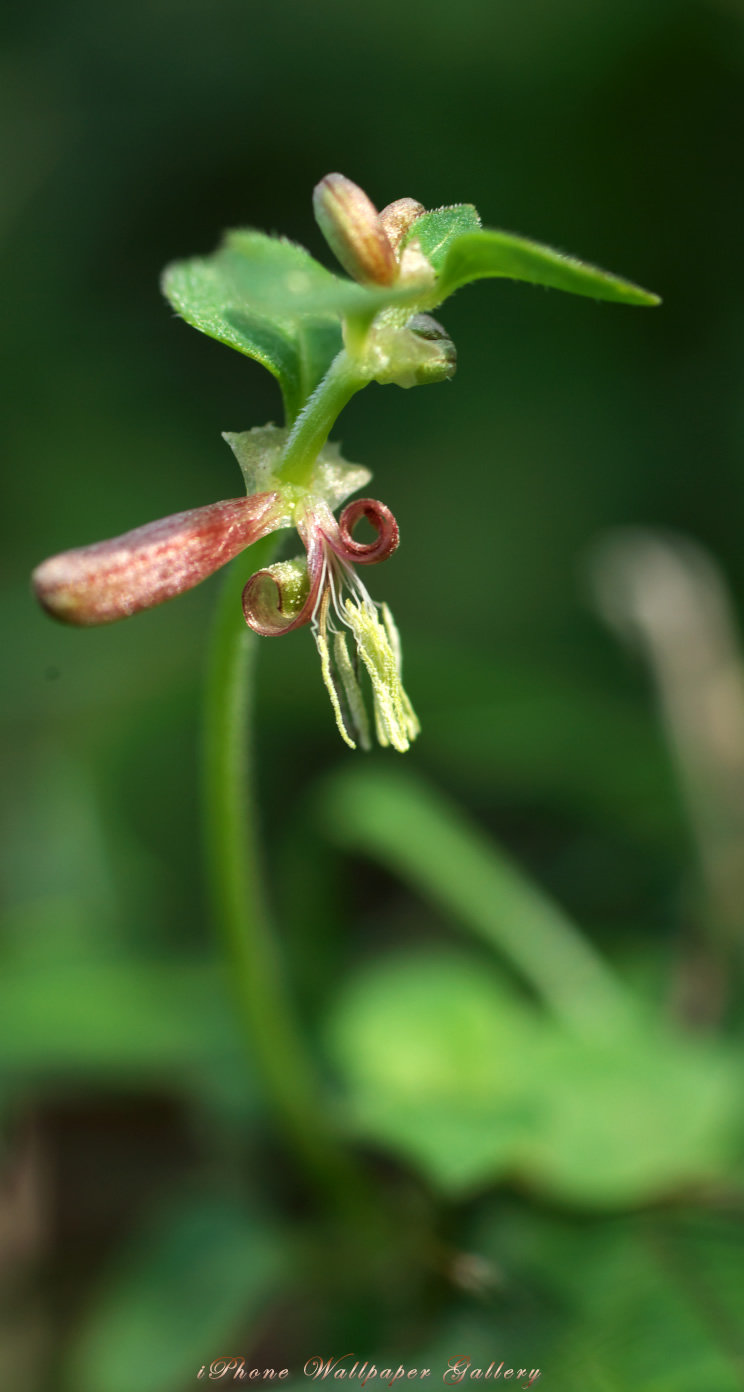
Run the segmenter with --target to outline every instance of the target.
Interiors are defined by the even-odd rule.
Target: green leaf
[[[492,1204],[467,1237],[468,1247],[499,1271],[499,1290],[483,1302],[473,1322],[481,1327],[465,1342],[450,1325],[443,1333],[450,1347],[468,1347],[475,1366],[483,1351],[493,1347],[492,1328],[502,1322],[519,1331],[518,1347],[527,1347],[557,1392],[621,1392],[632,1387],[645,1392],[697,1392],[702,1387],[729,1392],[741,1392],[742,1340],[741,1311],[744,1300],[744,1228],[737,1213],[666,1213],[577,1221],[534,1211],[524,1206]]]
[[[380,310],[390,305],[414,302],[422,291],[409,288],[370,288],[335,275],[312,258],[308,252],[292,243],[249,230],[236,230],[227,233],[215,257],[226,279],[239,299],[266,314],[279,316],[293,324],[304,323],[309,316],[349,316],[368,321]]]
[[[204,333],[256,360],[269,370],[280,384],[288,418],[293,420],[301,406],[301,370],[296,336],[288,326],[280,325],[242,304],[216,262],[204,258],[170,264],[165,270],[162,281],[163,292],[175,310],[190,324]]]
[[[280,1235],[231,1197],[207,1193],[179,1199],[136,1235],[108,1273],[102,1276],[86,1324],[74,1343],[67,1361],[67,1384],[73,1392],[142,1392],[176,1392],[195,1381],[200,1369],[220,1357],[239,1355],[255,1337],[250,1329],[288,1270],[287,1253]]]
[[[740,1319],[723,1318],[717,1291],[700,1280],[695,1250],[681,1251],[666,1225],[649,1223],[637,1231],[617,1232],[591,1270],[597,1289],[581,1303],[571,1327],[557,1346],[554,1360],[563,1374],[558,1388],[571,1392],[578,1386],[605,1392],[609,1388],[622,1392],[632,1385],[646,1392],[696,1392],[701,1386],[726,1392],[741,1392],[742,1347]],[[730,1289],[742,1297],[741,1277]],[[743,1255],[740,1233],[736,1251],[740,1263]]]
[[[571,1039],[478,961],[439,951],[384,959],[344,986],[329,1018],[328,1043],[331,1058],[347,1089],[347,1115],[356,1134],[383,1144],[415,1164],[443,1192],[457,1197],[509,1175],[538,1192],[585,1208],[621,1206],[659,1198],[686,1184],[722,1179],[735,1163],[742,1073],[721,1051],[643,1030],[601,1043]]]
[[[318,309],[307,304],[298,289],[336,282],[307,252],[292,243],[249,231],[228,234],[226,241],[211,257],[173,263],[163,273],[162,290],[176,311],[195,328],[258,361],[275,376],[282,390],[289,424],[294,419],[342,346],[340,324],[324,303]]]
[[[461,286],[481,278],[502,277],[529,282],[593,298],[643,306],[657,305],[661,302],[658,296],[598,268],[543,245],[504,231],[484,229],[456,237],[449,243],[437,286],[438,303],[445,299]]]
[[[563,1022],[581,1035],[603,1035],[628,1021],[630,1010],[621,987],[574,924],[484,833],[434,789],[410,774],[348,767],[328,781],[321,796],[321,819],[328,835],[340,845],[372,856],[454,917],[454,921],[486,941],[515,966]]]
[[[520,1171],[532,1188],[568,1203],[587,1206],[627,1205],[659,1197],[687,1184],[715,1181],[734,1169],[740,1116],[741,1069],[721,1048],[650,1030],[590,1046],[551,1030],[543,1035],[539,1075],[534,1081],[540,1096],[540,1122],[520,1158]]]
[[[193,1081],[197,1073],[240,1072],[249,1088],[241,1043],[221,975],[212,964],[149,964],[120,958],[103,963],[16,965],[4,963],[0,972],[0,1070],[7,1080],[22,1084],[30,1078],[118,1079],[126,1081],[144,1076],[181,1076]]]
[[[539,1118],[529,1082],[535,1071],[535,1029],[540,1020],[499,982],[497,975],[457,953],[419,953],[386,958],[343,985],[327,1025],[329,1054],[347,1089],[347,1112],[353,1130],[413,1162],[427,1177],[448,1194],[461,1194],[474,1185],[488,1183],[507,1173]]]
[[[271,237],[251,229],[235,229],[227,232],[214,258],[236,291],[246,302],[286,316],[292,323],[312,313],[338,314],[340,305],[365,303],[368,291],[351,281],[337,276],[319,263],[303,248],[285,239]]]
[[[474,206],[470,204],[461,204],[442,208],[425,213],[413,223],[405,240],[410,241],[415,238],[420,244],[423,252],[438,274],[441,270],[451,244],[464,234],[478,231],[481,226],[480,218]]]

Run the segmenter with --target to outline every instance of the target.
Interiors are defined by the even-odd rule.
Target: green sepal
[[[64,1386],[84,1392],[170,1392],[199,1376],[199,1364],[231,1362],[221,1354],[234,1352],[234,1331],[239,1328],[252,1344],[258,1337],[267,1308],[288,1279],[293,1255],[283,1230],[255,1211],[223,1184],[179,1191],[165,1198],[130,1232],[124,1244],[113,1253],[96,1289],[90,1295],[83,1324],[74,1331],[63,1356]]]
[[[279,490],[286,505],[286,511],[278,526],[293,526],[293,506],[308,492],[326,502],[332,512],[341,506],[353,493],[366,486],[372,478],[371,472],[363,466],[345,461],[342,457],[338,443],[328,442],[318,454],[308,487],[289,485],[278,477],[282,451],[286,443],[289,431],[270,424],[243,432],[223,432],[223,437],[235,455],[242,473],[248,495]]]
[[[552,248],[504,231],[484,229],[471,231],[451,239],[446,248],[437,285],[437,304],[463,285],[482,278],[503,277],[524,281],[588,297],[640,306],[652,306],[660,303],[660,297],[634,284]],[[419,228],[422,219],[414,225]]]
[[[403,247],[414,240],[418,242],[424,255],[437,273],[441,271],[450,247],[455,240],[466,234],[479,231],[481,227],[481,219],[473,204],[459,204],[434,210],[424,214],[413,222],[404,241]]]

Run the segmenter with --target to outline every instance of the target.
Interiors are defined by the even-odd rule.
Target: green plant
[[[623,1325],[608,1295],[617,1269],[652,1291],[661,1249],[722,1265],[719,1235],[689,1230],[676,1220],[620,1226],[604,1217],[588,1237],[581,1218],[543,1224],[506,1204],[482,1221],[471,1242],[486,1264],[481,1276],[448,1247],[427,1211],[410,1240],[407,1260],[396,1242],[397,1200],[372,1183],[359,1146],[383,1148],[445,1200],[460,1202],[501,1179],[517,1183],[549,1204],[613,1214],[725,1179],[737,1166],[739,1065],[723,1040],[691,1040],[659,1020],[590,945],[578,928],[494,844],[416,774],[350,763],[317,788],[303,836],[378,862],[478,941],[477,949],[391,955],[340,987],[324,1022],[322,1051],[344,1093],[344,1108],[334,1108],[296,1009],[262,885],[248,735],[258,638],[311,627],[340,734],[347,745],[369,749],[373,723],[379,743],[405,753],[419,728],[402,683],[399,636],[388,609],[373,602],[353,567],[387,560],[399,541],[391,510],[375,499],[346,500],[370,481],[366,469],[344,462],[328,439],[339,413],[357,391],[373,382],[411,387],[446,380],[455,371],[455,346],[430,312],[471,279],[506,276],[601,299],[650,306],[656,296],[517,236],[484,230],[469,204],[430,212],[404,198],[377,213],[364,194],[341,175],[330,175],[316,189],[317,220],[351,280],[334,275],[293,244],[252,231],[231,232],[212,257],[175,264],[164,273],[165,294],[186,322],[267,366],[283,390],[286,423],[226,436],[244,475],[247,497],[212,504],[45,562],[34,575],[38,597],[54,616],[82,625],[110,622],[166,600],[232,560],[218,607],[206,691],[203,805],[211,896],[245,1036],[267,1102],[302,1166],[320,1191],[320,1210],[341,1217],[370,1256],[363,1297],[392,1281],[388,1247],[403,1264],[402,1281],[434,1269],[484,1299],[501,1262],[515,1282],[543,1282],[545,1345],[566,1385],[612,1386]],[[187,1332],[182,1310],[208,1309],[198,1338],[215,1339],[230,1283],[208,1280],[223,1259],[241,1269],[243,1309],[289,1279],[288,1250],[302,1271],[316,1270],[317,1253],[272,1232],[229,1194],[217,1204],[189,1197],[128,1254],[129,1270],[149,1273],[150,1282],[122,1279],[79,1357],[77,1386],[116,1391],[115,1373],[101,1381],[107,1348],[171,1320],[174,1348]],[[216,1008],[193,1026],[214,1078],[234,1047]],[[593,1248],[606,1288],[561,1288],[562,1263]],[[700,1321],[692,1339],[699,1368],[727,1377],[732,1358]],[[450,1316],[448,1338],[487,1343],[493,1303],[485,1313]],[[192,1011],[193,983],[184,978],[165,1018],[180,1050]],[[652,1317],[673,1328],[675,1313],[706,1304],[671,1281]],[[274,533],[298,531],[305,554],[277,560]],[[676,1365],[648,1387],[683,1388]],[[169,1387],[173,1367],[152,1371],[151,1389]],[[572,1337],[550,1325],[561,1300]],[[540,1241],[555,1255],[555,1270],[532,1255]],[[366,519],[374,540],[355,541],[354,528]],[[185,1279],[186,1254],[205,1279]],[[347,1277],[351,1266],[334,1246],[332,1256]],[[155,1300],[172,1282],[173,1302]]]
[[[420,728],[401,681],[400,637],[386,604],[379,611],[353,567],[387,560],[398,544],[398,527],[388,507],[368,497],[346,505],[337,522],[333,512],[372,477],[366,469],[345,463],[328,438],[339,414],[354,394],[372,382],[408,387],[446,380],[455,371],[455,347],[430,312],[471,280],[505,276],[621,303],[653,306],[659,298],[619,278],[515,235],[482,229],[476,209],[468,203],[428,212],[412,198],[398,199],[378,213],[364,192],[341,174],[330,174],[314,189],[315,218],[352,282],[330,273],[299,246],[249,230],[228,233],[214,256],[171,265],[163,276],[163,290],[175,309],[194,327],[264,364],[279,381],[287,423],[226,436],[243,473],[247,496],[172,516],[115,539],[50,558],[33,573],[39,602],[56,618],[82,626],[114,622],[179,594],[278,529],[297,528],[306,556],[266,563],[241,582],[244,620],[256,634],[276,637],[310,623],[339,731],[350,748],[370,749],[371,737],[360,676],[360,661],[369,676],[378,742],[404,753]],[[249,699],[245,642],[231,579],[225,589],[217,625],[207,700],[206,824],[214,897],[248,1028],[279,1110],[298,1145],[325,1165],[328,1141],[277,966],[260,884],[247,781],[246,710]],[[352,530],[364,517],[376,533],[370,543],[356,542]],[[354,658],[349,657],[346,632],[354,639]]]

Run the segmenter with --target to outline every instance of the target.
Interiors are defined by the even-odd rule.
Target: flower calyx
[[[233,452],[242,472],[247,492],[251,494],[274,490],[280,496],[283,521],[277,525],[290,527],[295,525],[295,509],[308,496],[319,498],[334,511],[352,495],[371,481],[372,474],[366,467],[343,460],[338,443],[327,442],[315,458],[307,483],[300,485],[289,483],[281,475],[282,455],[290,434],[289,429],[269,425],[238,433],[223,432],[223,437]]]
[[[373,364],[374,380],[382,385],[395,384],[404,388],[435,383],[451,379],[457,368],[457,354],[455,346],[444,328],[430,315],[421,313],[413,316],[401,327],[382,322],[373,328],[369,337],[368,356]]]

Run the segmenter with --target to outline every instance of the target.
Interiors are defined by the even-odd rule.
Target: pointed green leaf
[[[451,240],[446,251],[437,287],[438,301],[445,299],[462,285],[481,278],[502,277],[525,281],[585,296],[647,307],[661,302],[658,296],[598,268],[546,246],[504,231],[485,229],[480,231],[472,231]]]
[[[101,1276],[82,1331],[73,1341],[66,1367],[67,1385],[76,1392],[132,1392],[177,1392],[197,1379],[200,1368],[220,1357],[240,1356],[251,1337],[252,1326],[286,1274],[288,1263],[283,1237],[234,1198],[207,1191],[177,1198],[132,1237],[109,1271]]]
[[[304,291],[336,280],[299,246],[255,232],[230,233],[224,244],[213,256],[174,263],[165,269],[162,290],[174,308],[190,325],[261,363],[279,380],[289,423],[293,420],[343,344],[337,315],[323,303],[306,305]]]
[[[288,416],[293,419],[300,406],[300,365],[296,337],[292,331],[241,305],[214,260],[194,259],[172,264],[165,270],[162,281],[163,292],[177,313],[196,329],[262,363],[280,383]]]
[[[531,1087],[535,1064],[537,1012],[522,1004],[516,992],[481,963],[453,952],[435,951],[392,955],[369,965],[342,984],[329,1013],[326,1037],[329,1057],[345,1088],[345,1116],[353,1134],[382,1145],[416,1165],[441,1191],[460,1195],[473,1185],[487,1184],[510,1170],[540,1118]]]
[[[425,213],[413,223],[406,238],[406,242],[416,239],[419,243],[424,254],[436,271],[440,272],[452,242],[463,235],[478,231],[481,227],[481,220],[473,204],[461,204],[438,209]]]
[[[703,1388],[723,1392],[742,1392],[741,1312],[744,1307],[744,1228],[735,1205],[684,1213],[676,1206],[635,1215],[576,1219],[500,1198],[479,1208],[467,1232],[467,1250],[476,1254],[491,1283],[478,1301],[459,1302],[438,1327],[436,1337],[415,1359],[419,1366],[445,1366],[452,1349],[468,1349],[472,1368],[486,1368],[493,1355],[494,1328],[509,1331],[501,1341],[508,1348],[529,1350],[529,1366],[543,1369],[533,1392],[546,1385],[554,1392],[697,1392]]]
[[[0,976],[0,1071],[7,1077],[22,1079],[52,1073],[61,1076],[124,1078],[191,1072],[202,1065],[227,1067],[242,1062],[239,1037],[225,1003],[220,975],[210,963],[173,963],[168,965],[116,959],[109,962],[56,963],[20,966],[4,963]]]
[[[535,1190],[575,1205],[593,1206],[634,1204],[682,1188],[687,1183],[721,1180],[735,1168],[740,1130],[741,1069],[734,1052],[668,1032],[640,1029],[625,1038],[588,1045],[551,1029],[542,1035],[544,1053],[532,1082],[540,1101],[540,1122],[520,1156],[521,1174]]]

